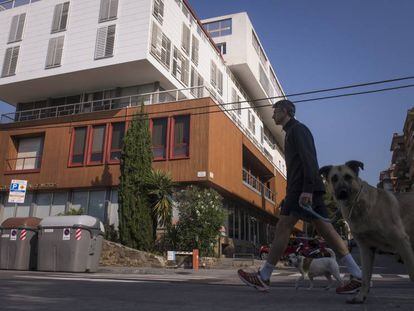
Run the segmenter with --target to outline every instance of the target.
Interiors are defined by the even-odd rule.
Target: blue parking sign
[[[27,180],[12,180],[10,185],[10,189],[9,194],[8,203],[24,203],[27,186]]]

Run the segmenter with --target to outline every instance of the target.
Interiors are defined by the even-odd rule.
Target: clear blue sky
[[[345,1],[319,0],[189,0],[200,19],[245,11],[249,15],[286,94],[309,90],[326,88],[363,82],[389,79],[406,76],[414,76],[414,0],[349,0]],[[316,102],[297,104],[297,118],[307,125],[313,132],[317,147],[320,166],[328,164],[338,164],[353,159],[365,162],[365,170],[360,176],[373,185],[377,184],[380,171],[389,167],[391,158],[390,145],[393,132],[401,132],[408,108],[414,107],[414,87],[409,89]],[[414,84],[414,79],[399,84]],[[386,85],[381,85],[374,88],[380,88]]]
[[[280,81],[287,94],[308,90],[407,76],[414,76],[414,0],[349,0],[345,1],[319,0],[207,0],[189,0],[200,18],[205,18],[244,11],[248,13]],[[337,164],[353,159],[365,162],[365,171],[360,175],[372,184],[376,185],[380,171],[388,167],[391,159],[390,144],[393,132],[402,132],[403,123],[408,109],[414,106],[414,88],[370,95],[364,95],[326,101],[297,104],[297,118],[309,126],[313,132],[317,146],[320,166],[327,164]],[[10,106],[0,103],[0,113],[14,110]],[[403,83],[414,83],[413,80]]]

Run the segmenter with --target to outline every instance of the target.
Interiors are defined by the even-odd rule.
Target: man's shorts
[[[302,192],[293,192],[287,194],[283,205],[281,209],[280,215],[292,215],[297,217],[302,220],[309,222],[318,218],[303,209],[299,205],[299,198]],[[328,213],[323,197],[325,192],[313,192],[312,206],[313,210],[323,217],[328,218]]]

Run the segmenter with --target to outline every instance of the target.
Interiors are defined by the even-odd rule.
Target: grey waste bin
[[[23,270],[29,270],[36,268],[37,253],[36,255],[37,247],[37,229],[41,219],[33,217],[16,217],[7,219],[0,225],[0,269]]]
[[[57,216],[44,218],[39,224],[38,243],[38,260],[37,267],[39,271],[83,272],[96,272],[98,266],[101,253],[104,231],[104,226],[98,219],[90,216]]]

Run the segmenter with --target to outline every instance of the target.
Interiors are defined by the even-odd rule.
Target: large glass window
[[[233,238],[234,236],[234,209],[231,207],[229,207],[228,214],[228,233],[230,238]]]
[[[52,201],[52,193],[38,193],[37,196],[36,203],[36,207],[34,215],[36,217],[42,218],[47,217],[50,215],[50,209]]]
[[[82,209],[82,211],[85,215],[87,213],[88,203],[88,191],[74,191],[72,195],[72,199],[71,206],[72,209],[78,210]]]
[[[173,117],[173,133],[172,156],[173,158],[178,157],[189,157],[189,140],[190,122],[190,118],[187,114],[186,116],[177,116]]]
[[[15,215],[16,204],[14,203],[8,203],[8,195],[6,195],[4,199],[4,206],[3,219],[8,219],[6,218],[14,217]]]
[[[160,118],[156,119],[152,119],[152,147],[154,160],[161,160],[166,159],[167,153],[167,129],[168,119],[166,118]]]
[[[30,210],[32,202],[33,197],[33,193],[29,193],[31,192],[27,193],[26,194],[24,203],[18,204],[17,203],[16,210],[16,217],[29,217],[30,215]]]
[[[204,24],[205,29],[209,32],[211,37],[216,37],[228,35],[232,34],[232,19],[224,19],[226,20],[222,20]]]
[[[240,216],[240,210],[236,207],[235,206],[234,213],[234,237],[235,239],[239,239],[239,224],[240,224],[239,220]]]
[[[105,135],[106,125],[98,125],[92,127],[92,136],[90,149],[89,158],[89,163],[103,163],[104,157],[104,147]]]
[[[104,190],[100,191],[90,191],[89,196],[89,204],[87,212],[88,215],[95,217],[101,220],[102,221],[104,221],[105,213],[105,206],[106,192],[107,191]]]
[[[110,149],[110,161],[119,161],[121,157],[121,153],[125,131],[125,123],[121,122],[122,123],[113,123],[111,126],[112,132],[111,130]]]
[[[52,207],[50,213],[51,216],[55,216],[59,214],[63,214],[65,212],[66,206],[68,199],[68,193],[66,192],[54,192],[53,195]]]
[[[85,150],[87,131],[87,127],[80,127],[74,129],[73,136],[72,140],[73,140],[71,159],[71,164],[74,165],[83,165],[84,163]]]

